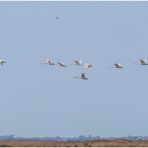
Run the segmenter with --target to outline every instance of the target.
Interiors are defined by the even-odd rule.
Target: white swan
[[[93,67],[93,65],[89,64],[84,64],[82,65],[85,69],[88,68]]]
[[[73,77],[76,78],[84,80],[88,80],[88,79],[85,75],[85,73],[83,73],[82,72],[81,77]]]
[[[76,65],[81,65],[82,63],[81,59],[80,61],[74,60],[76,61],[74,61]]]
[[[63,63],[58,62],[58,64],[57,62],[58,66],[64,67],[68,67]]]
[[[110,67],[112,68],[116,68],[119,69],[123,68],[122,64],[118,63],[115,63],[114,66]]]
[[[72,65],[77,65],[78,66],[82,65],[82,61],[80,60],[81,61],[76,60],[75,59],[74,64],[69,64]]]
[[[41,64],[46,64],[55,66],[55,64],[52,60],[46,59],[46,61],[44,62],[39,63]]]
[[[143,65],[148,65],[148,61],[145,57],[145,59],[140,59],[140,63],[138,64]]]

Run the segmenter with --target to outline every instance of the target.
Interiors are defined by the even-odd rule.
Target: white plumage
[[[55,64],[52,60],[48,59],[47,58],[45,62],[41,62],[40,64],[46,64],[55,66]]]

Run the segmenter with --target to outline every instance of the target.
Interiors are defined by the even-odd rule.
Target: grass
[[[59,141],[61,142],[56,141],[58,142],[50,141],[52,142],[44,141],[0,141],[0,147],[148,147],[148,140],[142,141],[137,141],[121,140],[97,140],[95,141],[87,141],[83,142],[77,141],[73,142],[73,141],[64,142]]]

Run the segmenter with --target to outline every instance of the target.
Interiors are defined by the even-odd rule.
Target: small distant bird
[[[140,58],[139,63],[135,63],[133,64],[144,65],[148,65],[148,62],[146,58],[142,59],[141,60]]]
[[[80,77],[73,77],[76,78],[84,80],[88,80],[88,79],[85,75],[85,73],[82,73]]]
[[[114,68],[120,68],[118,69],[123,68],[122,64],[118,63],[117,63],[115,63],[113,67]]]
[[[52,60],[46,59],[46,61],[44,62],[39,63],[41,64],[46,64],[55,66],[55,64]]]
[[[148,65],[148,62],[146,58],[144,59],[140,59],[141,64],[144,65]]]
[[[115,63],[114,66],[116,68],[123,68],[123,66],[119,63]]]
[[[82,61],[81,60],[79,61],[76,60],[74,61],[76,65],[82,65]]]
[[[62,67],[68,67],[63,63],[58,62],[57,64]]]
[[[6,63],[7,62],[1,59],[0,60],[0,64],[2,65]]]
[[[108,68],[115,68],[120,69],[124,67],[119,63],[115,63],[114,66]]]
[[[82,66],[86,69],[87,68],[94,67],[90,64],[83,64]]]
[[[74,64],[70,64],[70,65],[74,65],[81,66],[82,65],[82,61],[80,60],[81,61],[76,60],[75,59]]]

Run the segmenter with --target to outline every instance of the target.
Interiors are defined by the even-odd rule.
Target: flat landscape
[[[148,140],[138,141],[121,140],[99,140],[95,141],[84,141],[86,142],[74,141],[76,142],[71,141],[65,142],[66,141],[54,142],[56,141],[52,142],[38,141],[0,141],[0,147],[148,147]]]
[[[148,53],[148,0],[144,1],[112,0],[87,0],[89,1],[74,0],[70,1],[58,0],[0,0],[0,89],[0,147],[51,147],[111,147],[148,147]]]

